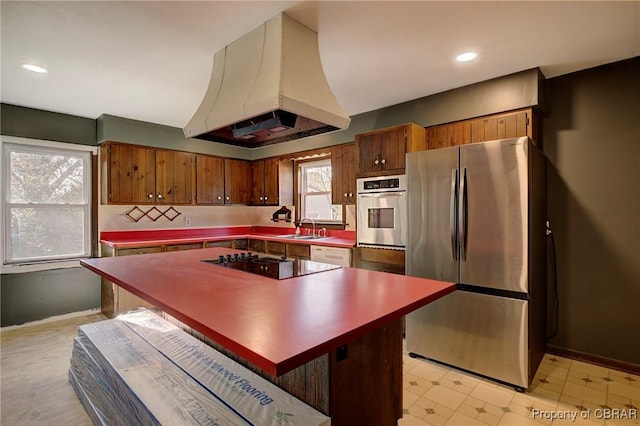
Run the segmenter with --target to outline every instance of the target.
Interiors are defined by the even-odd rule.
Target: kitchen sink
[[[294,239],[301,240],[311,240],[324,239],[329,237],[324,237],[308,235],[307,235],[285,234],[287,235],[279,235],[274,237],[279,238]]]

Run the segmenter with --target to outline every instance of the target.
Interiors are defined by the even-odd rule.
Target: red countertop
[[[225,248],[200,249],[142,255],[92,259],[81,261],[82,265],[151,303],[250,362],[275,376],[279,376],[376,329],[455,290],[454,284],[445,282],[352,268],[344,268],[283,280],[276,280],[200,262],[204,259],[216,259],[218,255],[238,251]]]
[[[291,243],[307,244],[351,248],[355,246],[355,231],[348,231],[328,230],[328,237],[310,240],[301,240],[278,237],[279,235],[292,234],[296,231],[292,228],[251,226],[243,227],[205,228],[162,230],[105,231],[100,233],[100,243],[116,248],[140,247],[154,245],[179,244],[224,240],[236,238],[249,238],[280,241]]]

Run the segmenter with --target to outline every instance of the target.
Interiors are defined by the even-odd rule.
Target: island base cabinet
[[[202,341],[326,415],[330,416],[332,426],[351,426],[355,425],[382,426],[396,425],[403,413],[402,404],[402,325],[400,320],[394,321],[330,353],[321,356],[281,376],[275,377],[241,358],[201,333],[185,325],[164,312],[163,317],[172,322]]]

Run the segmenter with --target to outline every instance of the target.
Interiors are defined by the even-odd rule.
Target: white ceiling
[[[96,1],[42,2],[1,0],[1,102],[92,118],[107,114],[183,128],[199,106],[209,82],[214,53],[282,11],[318,32],[320,53],[326,76],[338,100],[348,114],[353,115],[538,66],[547,78],[640,55],[640,1],[613,2],[551,1],[430,2],[338,1],[304,2],[136,1],[104,2]],[[454,61],[455,55],[468,50],[477,51],[478,60],[460,65]],[[21,63],[35,63],[49,68],[49,74],[40,75],[23,71]]]

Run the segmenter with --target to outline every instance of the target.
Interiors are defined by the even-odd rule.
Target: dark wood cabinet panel
[[[153,148],[149,148],[123,144],[106,144],[101,145],[101,153],[103,188],[102,194],[103,198],[103,204],[111,203],[134,204],[155,203],[155,157]]]
[[[101,156],[103,187],[103,204],[192,204],[195,192],[195,154],[177,151],[163,150],[133,145],[116,143],[106,143],[101,146]]]
[[[224,200],[225,204],[249,204],[251,187],[251,162],[244,160],[233,159],[225,158],[224,162],[225,186],[225,193]]]
[[[224,204],[225,179],[224,158],[205,155],[196,155],[196,204],[205,204],[220,205]]]
[[[194,194],[195,171],[194,167],[195,163],[195,154],[185,152],[164,150],[155,150],[156,170],[156,203],[169,204],[190,204],[193,202]]]
[[[405,166],[405,153],[426,149],[425,128],[412,123],[407,124],[378,130],[371,132],[356,135],[355,140],[357,155],[357,176],[367,176],[403,173]]]
[[[405,274],[405,252],[401,250],[380,249],[374,248],[359,247],[355,249],[354,258],[354,266],[363,269],[400,274]]]
[[[332,182],[332,204],[355,204],[356,200],[355,154],[355,143],[335,146],[331,148]]]
[[[277,157],[258,160],[254,160],[252,164],[252,189],[251,204],[258,205],[279,205],[279,162]]]
[[[533,130],[531,125],[532,121],[531,119],[532,111],[529,110],[515,112],[479,118],[471,121],[471,140],[473,143],[493,140],[526,136],[534,138]]]
[[[464,122],[461,122],[443,125],[435,126],[426,129],[427,147],[429,149],[433,149],[467,144],[471,142],[471,124],[468,120]]]

